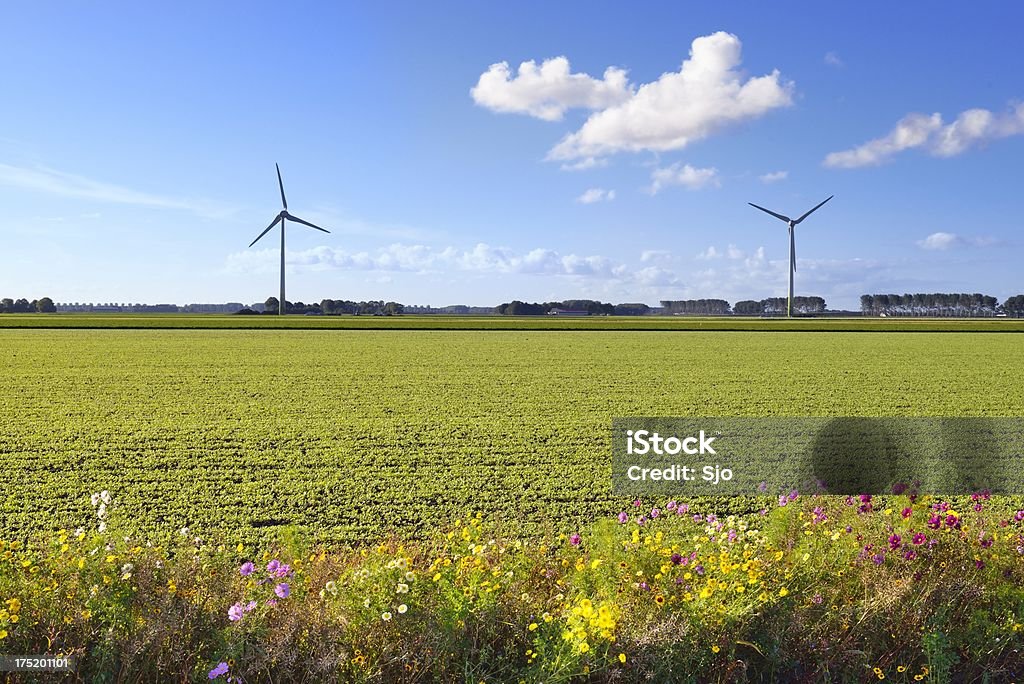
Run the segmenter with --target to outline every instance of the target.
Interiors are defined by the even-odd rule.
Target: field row
[[[449,522],[469,506],[530,532],[548,528],[552,521],[578,520],[618,510],[625,501],[610,494],[610,426],[617,416],[1024,416],[1024,349],[1017,335],[680,333],[672,335],[613,332],[587,334],[521,332],[8,330],[0,332],[0,359],[5,375],[0,391],[0,465],[6,474],[0,506],[0,533],[15,534],[87,522],[92,512],[87,493],[109,488],[132,514],[122,524],[160,535],[187,525],[195,530],[231,530],[246,538],[263,538],[282,525],[300,525],[322,540],[357,540],[393,533],[412,534]],[[719,510],[754,508],[749,500],[720,501]]]

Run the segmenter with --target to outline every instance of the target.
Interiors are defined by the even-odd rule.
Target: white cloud
[[[592,157],[586,157],[576,162],[568,163],[563,163],[560,167],[561,170],[566,171],[578,171],[604,167],[608,164],[607,159],[599,159]]]
[[[917,241],[918,246],[925,250],[942,251],[957,247],[984,247],[991,246],[997,242],[991,237],[975,237],[963,236],[953,233],[939,231],[931,234],[922,240]]]
[[[615,191],[598,188],[590,188],[577,197],[576,201],[583,204],[588,204],[611,201],[615,198]]]
[[[665,73],[655,81],[640,86],[632,96],[591,115],[579,130],[567,136],[550,151],[548,159],[564,161],[601,156],[626,151],[663,151],[681,149],[691,142],[705,138],[728,126],[759,117],[774,109],[791,105],[794,85],[781,80],[777,69],[767,75],[744,79],[740,70],[741,42],[735,35],[719,32],[711,35],[696,38],[692,43],[689,57],[677,72]]]
[[[761,182],[766,184],[770,184],[786,180],[788,176],[788,171],[784,170],[766,173],[758,177]]]
[[[845,63],[837,53],[833,51],[830,51],[825,54],[824,59],[824,63],[830,66],[837,67],[844,67]]]
[[[521,63],[514,78],[507,62],[494,64],[480,76],[477,85],[471,89],[471,95],[477,104],[497,112],[523,113],[548,121],[559,121],[569,108],[603,109],[623,101],[632,95],[625,70],[613,67],[606,68],[603,79],[596,79],[584,73],[571,73],[569,60],[563,56],[545,60],[539,67],[533,60]]]
[[[561,254],[554,250],[539,248],[523,253],[482,243],[469,250],[462,250],[452,247],[437,248],[419,244],[396,243],[372,252],[353,252],[322,246],[300,251],[286,252],[286,263],[290,268],[314,271],[345,270],[421,273],[455,271],[484,273],[574,276],[604,279],[631,279],[635,277],[625,265],[599,255],[583,256],[572,254]],[[227,258],[226,270],[231,273],[274,272],[278,268],[280,251],[273,249],[247,250],[230,254]]]
[[[150,207],[186,210],[207,217],[221,218],[231,213],[230,209],[207,202],[167,197],[135,190],[118,185],[99,181],[41,166],[30,168],[0,164],[0,184],[59,196],[84,199],[92,201]]]
[[[718,251],[717,248],[712,245],[705,250],[699,253],[696,258],[702,260],[710,260],[718,258],[722,256],[721,252]]]
[[[936,157],[950,157],[997,139],[1024,134],[1024,104],[1019,104],[1004,113],[996,113],[983,109],[970,109],[960,113],[954,121],[944,125],[942,116],[938,113],[927,115],[916,113],[909,114],[898,122],[895,128],[885,136],[848,150],[830,153],[824,160],[824,166],[836,168],[851,168],[881,164],[900,152],[908,149],[921,148]]]
[[[644,250],[641,254],[640,258],[642,262],[666,261],[671,259],[671,253],[666,250]]]
[[[696,168],[688,164],[677,163],[665,168],[655,168],[650,175],[652,183],[648,190],[652,195],[667,187],[676,185],[684,187],[690,190],[696,190],[708,187],[719,187],[720,183],[717,168]]]

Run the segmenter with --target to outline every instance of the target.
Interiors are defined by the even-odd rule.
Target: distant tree
[[[399,315],[404,313],[404,307],[402,304],[392,301],[385,304],[382,311],[384,314],[389,316],[394,315]]]
[[[24,298],[19,298],[14,302],[13,309],[13,313],[30,313],[33,309],[28,300]]]
[[[1024,295],[1016,295],[1011,297],[1010,297],[1003,303],[1002,308],[1007,315],[1014,317],[1019,317],[1024,316]]]
[[[266,299],[264,306],[264,313],[271,314],[276,314],[279,312],[280,304],[278,298],[271,296]]]
[[[733,312],[738,315],[759,315],[763,313],[764,309],[761,302],[750,300],[737,301],[733,306]]]
[[[42,313],[52,313],[56,312],[56,306],[50,297],[43,297],[36,302],[36,311]]]
[[[248,307],[245,307],[235,312],[235,315],[259,315],[259,313]]]
[[[650,312],[650,308],[648,305],[641,303],[623,303],[614,305],[613,314],[618,315],[635,316],[646,315]]]
[[[0,302],[0,313],[13,313],[14,307],[14,300],[10,298],[3,298]]]

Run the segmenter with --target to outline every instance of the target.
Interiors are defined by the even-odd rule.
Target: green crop
[[[625,502],[610,492],[610,425],[616,416],[1024,416],[1024,347],[1018,334],[654,332],[202,330],[6,330],[0,331],[0,458],[4,475],[0,512],[0,535],[21,535],[89,522],[92,512],[86,494],[108,488],[123,505],[110,513],[122,528],[158,536],[186,527],[198,534],[228,531],[244,540],[265,538],[283,526],[300,526],[320,541],[357,541],[389,535],[417,536],[475,510],[529,533],[620,510]],[[715,503],[720,512],[750,510],[757,502],[732,498]]]

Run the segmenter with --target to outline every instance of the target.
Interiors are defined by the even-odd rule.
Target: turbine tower
[[[285,225],[286,219],[326,233],[331,232],[297,217],[289,213],[279,166],[275,163],[281,196],[283,208],[274,220],[249,246],[250,248],[280,222],[281,226],[280,255],[280,286],[279,315],[285,315],[285,231]]]
[[[811,214],[822,206],[834,197],[834,194],[805,213],[795,220],[752,203],[747,203],[755,208],[767,213],[787,223],[789,232],[790,250],[789,273],[789,286],[787,310],[787,317],[792,317],[792,307],[794,292],[794,275],[796,268],[795,243],[795,227],[803,221]]]

